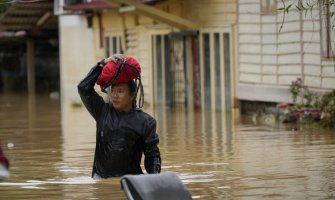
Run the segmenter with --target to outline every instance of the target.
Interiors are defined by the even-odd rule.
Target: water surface
[[[234,116],[227,113],[203,111],[188,111],[182,107],[173,108],[159,107],[148,110],[144,109],[157,119],[160,138],[160,147],[162,159],[162,171],[173,171],[180,177],[195,199],[335,199],[335,131],[300,126],[297,130],[291,126],[262,120],[257,122],[244,116],[239,123],[233,123]],[[90,178],[95,144],[95,125],[93,119],[83,107],[77,107],[69,100],[63,100],[62,107],[59,100],[50,99],[48,95],[37,95],[33,97],[21,94],[0,94],[0,142],[11,163],[10,171],[12,176],[0,184],[0,199],[126,199],[118,178],[114,178],[103,180],[94,180]]]

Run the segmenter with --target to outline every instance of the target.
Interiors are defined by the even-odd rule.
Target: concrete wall
[[[72,101],[79,101],[79,96],[77,90],[77,85],[82,78],[86,75],[91,67],[97,62],[95,59],[94,36],[92,29],[88,28],[87,25],[86,18],[78,16],[73,15],[71,16],[60,16],[59,19],[60,27],[59,25],[60,39],[60,83],[62,98],[63,96],[67,103],[69,103]]]

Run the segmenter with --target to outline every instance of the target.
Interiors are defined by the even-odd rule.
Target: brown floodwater
[[[149,110],[143,109],[153,115],[158,121],[158,132],[160,136],[160,147],[162,159],[162,172],[175,172],[180,178],[191,193],[194,199],[335,199],[335,131],[302,126],[297,129],[291,125],[279,124],[270,119],[250,119],[244,116],[238,123],[231,119],[236,117],[229,112],[225,113],[204,111],[189,111],[182,107],[171,108],[159,107]],[[94,180],[90,178],[95,144],[95,123],[84,107],[80,107],[71,100],[58,100],[52,99],[47,95],[28,96],[23,94],[0,94],[0,141],[4,151],[11,163],[10,169],[11,177],[0,183],[0,199],[126,199],[125,195],[120,186],[119,178],[114,178],[102,180]]]

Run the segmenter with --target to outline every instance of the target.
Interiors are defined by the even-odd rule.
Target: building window
[[[261,0],[261,14],[266,15],[272,14],[276,14],[277,10],[277,4],[276,0]]]
[[[107,57],[111,56],[110,55],[123,53],[122,40],[122,36],[106,36],[105,39],[105,56]]]
[[[328,0],[322,0],[320,6],[320,18],[321,26],[320,30],[321,50],[321,54],[323,58],[333,58],[334,56],[334,45],[332,48],[332,31],[333,29],[331,19],[331,12],[335,12],[332,10]]]

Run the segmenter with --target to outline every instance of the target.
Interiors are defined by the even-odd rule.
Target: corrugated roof
[[[39,2],[33,1],[17,1],[20,3],[13,3],[4,14],[0,19],[0,32],[9,32],[26,31],[30,35],[39,35],[45,33],[58,32],[58,18],[53,15],[53,1],[37,1]]]

